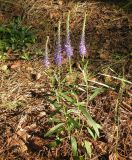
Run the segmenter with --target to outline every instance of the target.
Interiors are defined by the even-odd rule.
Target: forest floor
[[[89,47],[90,55],[87,57],[89,61],[88,68],[91,76],[89,80],[89,86],[94,89],[99,89],[99,92],[88,102],[88,108],[93,119],[103,127],[100,130],[100,136],[95,141],[86,130],[82,128],[82,132],[73,132],[78,144],[78,154],[82,160],[84,159],[99,160],[116,160],[118,156],[118,160],[132,160],[132,148],[131,141],[132,137],[131,133],[132,125],[132,102],[131,77],[132,73],[131,56],[130,52],[131,48],[130,24],[130,14],[125,13],[121,10],[117,11],[113,6],[106,4],[107,8],[103,3],[92,3],[87,4],[93,8],[92,12],[95,18],[90,17],[88,23],[91,24],[92,29],[86,32],[86,37],[87,47]],[[55,143],[56,138],[54,134],[48,138],[44,136],[56,123],[49,120],[50,116],[56,112],[55,108],[47,101],[47,97],[52,94],[51,76],[44,66],[42,55],[40,57],[34,56],[28,61],[15,58],[14,54],[10,52],[8,60],[0,62],[0,160],[61,160],[73,160],[70,141],[66,133],[61,133],[61,135],[65,140],[60,142],[55,148],[51,144]],[[72,35],[75,53],[77,54],[76,48],[80,26],[82,19],[74,18],[75,11],[76,9],[80,7],[80,11],[76,14],[84,13],[83,8],[87,11],[86,3],[81,4],[75,9],[73,3],[71,3],[68,9],[61,4],[61,8],[57,9],[57,5],[50,7],[48,15],[51,18],[49,22],[43,21],[46,25],[42,23],[44,14],[48,9],[48,5],[46,5],[42,8],[43,12],[37,10],[38,8],[37,3],[29,11],[27,17],[26,24],[31,17],[31,24],[38,29],[38,38],[42,48],[44,48],[42,44],[46,36],[45,31],[48,25],[50,32],[47,31],[50,37],[54,37],[55,28],[53,27],[60,17],[61,14],[69,9],[73,9],[73,18],[72,29],[73,33]],[[77,76],[76,84],[81,87],[83,86],[81,74],[79,68],[78,60],[75,55],[75,60],[73,60],[73,73],[77,73],[71,77],[66,77],[67,83],[71,85],[76,81],[72,80]],[[85,150],[81,145],[84,139],[89,140],[92,145],[92,153],[91,158],[85,156]],[[62,77],[65,77],[67,69],[66,59],[64,57],[62,69]],[[86,92],[82,89],[79,93],[79,100],[82,101],[86,99]],[[60,118],[63,122],[63,116],[60,112],[56,118]],[[93,94],[90,88],[89,97]],[[33,47],[37,48],[40,44],[38,43]],[[41,15],[39,21],[37,23],[39,14]],[[49,51],[53,51],[52,45]],[[54,70],[54,64],[50,67]],[[50,55],[51,62],[53,59],[51,55]],[[51,38],[50,44],[54,40]],[[89,8],[87,12],[91,12]],[[102,18],[97,17],[102,15]]]
[[[0,134],[0,151],[1,159],[36,159],[70,159],[71,156],[70,147],[68,140],[65,141],[56,148],[52,150],[49,146],[50,142],[54,142],[54,137],[45,138],[44,135],[51,127],[51,125],[48,121],[48,116],[55,111],[49,104],[46,100],[46,95],[51,91],[48,79],[43,64],[41,60],[29,61],[25,61],[19,60],[17,61],[2,63],[0,67],[1,68],[0,73],[1,80],[0,91],[1,110],[0,111],[0,127],[1,125]],[[90,102],[89,106],[92,117],[100,124],[103,128],[100,134],[100,138],[95,141],[91,140],[94,149],[93,150],[92,159],[102,159],[100,160],[108,159],[112,160],[115,159],[116,141],[117,124],[115,124],[115,109],[117,102],[119,99],[120,81],[116,81],[110,78],[111,79],[107,79],[107,83],[113,84],[114,89],[106,89]],[[131,151],[131,129],[132,125],[131,120],[132,114],[131,102],[132,104],[131,97],[132,92],[128,83],[123,90],[123,94],[119,105],[120,109],[119,114],[120,118],[118,144],[119,160],[127,160],[132,158]],[[124,60],[125,74],[129,77],[131,73],[129,66],[128,60]],[[106,79],[100,78],[96,76],[96,80],[106,84]],[[80,135],[76,135],[77,140],[81,141]],[[83,134],[82,138],[88,135]],[[96,66],[93,66],[95,72]],[[91,85],[96,86],[95,83]],[[105,63],[103,66],[107,66]]]

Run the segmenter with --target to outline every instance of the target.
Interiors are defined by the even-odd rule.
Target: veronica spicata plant
[[[65,49],[67,57],[68,57],[70,69],[70,72],[72,72],[71,63],[71,58],[73,55],[73,49],[71,45],[70,32],[69,24],[70,22],[70,10],[68,13],[66,25],[66,38]]]
[[[47,38],[45,46],[45,53],[44,64],[46,68],[49,68],[50,62],[49,63],[48,52],[48,48],[49,36],[47,36]]]
[[[81,39],[79,47],[79,51],[82,58],[83,58],[83,60],[86,55],[86,51],[87,53],[86,49],[85,40],[85,32],[86,20],[86,16],[87,16],[85,12],[85,14],[83,24],[82,32]]]
[[[65,78],[63,82],[60,72],[61,74],[62,55],[61,40],[60,33],[61,23],[59,20],[58,27],[58,34],[55,53],[55,62],[57,66],[54,72],[54,77],[53,75],[54,81],[58,83],[53,84],[52,90],[52,94],[48,96],[48,100],[54,109],[55,109],[53,113],[49,114],[49,121],[53,126],[53,127],[49,129],[45,135],[45,137],[50,137],[54,138],[54,142],[52,142],[48,145],[52,148],[57,147],[62,141],[67,140],[71,142],[71,151],[74,159],[81,159],[82,155],[78,152],[78,147],[80,143],[77,139],[76,135],[77,131],[79,135],[80,136],[84,135],[83,130],[84,130],[86,136],[86,130],[87,131],[88,137],[89,135],[96,140],[97,137],[99,137],[99,131],[102,127],[97,123],[94,120],[91,116],[89,111],[87,107],[88,107],[89,98],[88,91],[88,62],[81,68],[79,69],[82,71],[87,93],[87,101],[84,99],[80,98],[80,91],[76,90],[74,86],[77,84],[70,85],[66,83]],[[71,61],[70,61],[73,54],[73,50],[71,45],[70,36],[69,24],[70,18],[70,12],[68,13],[67,22],[67,34],[65,46],[65,50],[70,63],[70,68],[71,66]],[[92,150],[92,146],[91,142],[88,141],[88,138],[83,137],[81,141],[81,144],[84,149],[86,159],[88,158],[87,157],[91,158]],[[83,61],[86,54],[85,39],[85,33],[86,13],[84,19],[82,35],[80,45],[80,53],[82,57]],[[80,88],[80,86],[77,87]]]

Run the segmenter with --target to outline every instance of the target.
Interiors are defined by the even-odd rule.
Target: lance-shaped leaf
[[[45,137],[49,137],[50,136],[54,133],[58,131],[64,124],[65,123],[60,123],[50,129],[45,135]]]
[[[90,159],[91,157],[92,152],[91,143],[85,140],[84,143],[84,145],[86,149],[87,153],[89,155]]]
[[[95,131],[98,137],[99,137],[99,129],[103,128],[97,123],[93,120],[90,114],[86,109],[85,107],[79,106],[79,108],[83,114],[87,119],[87,121],[91,128],[92,126]]]
[[[75,158],[77,155],[77,143],[75,137],[71,137],[71,141],[72,153]]]

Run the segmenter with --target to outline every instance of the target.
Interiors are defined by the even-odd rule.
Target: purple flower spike
[[[47,38],[45,46],[45,56],[43,61],[46,68],[49,68],[50,64],[48,56],[48,48],[49,36],[47,36]]]
[[[57,54],[55,57],[55,61],[57,66],[61,66],[62,62],[62,58],[60,54]]]
[[[59,20],[58,27],[58,35],[56,44],[55,55],[55,62],[58,67],[60,67],[62,63],[62,56],[61,51],[62,53],[61,42],[60,32],[61,33],[60,31],[61,27],[61,23]]]
[[[66,41],[68,42],[65,43],[65,48],[66,54],[69,59],[73,56],[73,49],[70,42],[70,39]]]
[[[61,48],[61,45],[57,45],[57,46],[55,54],[55,62],[57,66],[61,66],[62,62]]]
[[[85,40],[85,36],[82,36],[79,48],[80,54],[82,56],[86,56],[86,51]]]
[[[64,46],[65,48],[66,54],[68,58],[68,59],[72,59],[71,58],[73,55],[73,49],[71,45],[70,34],[70,11],[69,11],[67,16],[66,27],[66,42]]]
[[[86,55],[87,49],[86,51],[85,38],[85,30],[86,18],[87,14],[85,13],[83,25],[82,32],[81,41],[79,47],[80,55],[83,57],[87,56]]]
[[[44,64],[46,68],[49,68],[50,64],[49,60],[47,55],[46,55],[44,60]]]

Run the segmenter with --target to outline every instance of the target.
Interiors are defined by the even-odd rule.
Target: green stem
[[[87,14],[85,12],[84,18],[82,31],[82,36],[84,36],[85,32],[86,24],[86,20]]]
[[[45,46],[45,53],[47,56],[48,52],[48,48],[49,36],[47,36],[47,38]]]
[[[72,69],[71,58],[69,58],[69,72],[72,73]]]
[[[67,17],[66,27],[67,35],[67,39],[68,41],[70,30],[70,26],[69,28],[70,22],[70,12],[69,10]]]
[[[83,64],[81,65],[84,65],[84,54],[82,57],[82,62]]]
[[[58,104],[60,101],[59,94],[61,91],[61,68],[59,67],[58,66],[55,70],[55,78],[57,82],[57,88],[55,88],[55,92],[57,99]]]
[[[89,88],[87,78],[87,74],[84,69],[83,72],[84,81],[86,85],[87,98],[86,103],[87,108],[88,107],[89,99],[89,91],[88,93]]]
[[[58,44],[62,43],[61,42],[60,34],[61,32],[61,21],[59,21],[58,24]]]
[[[58,68],[59,70],[58,83],[59,91],[60,93],[61,89],[61,68],[60,67]]]
[[[82,71],[84,79],[84,81],[86,85],[86,91],[87,95],[86,102],[86,107],[88,110],[89,98],[89,88],[88,84],[87,75],[86,69],[83,69]],[[80,131],[80,133],[81,133],[83,129],[84,125],[83,123]]]

